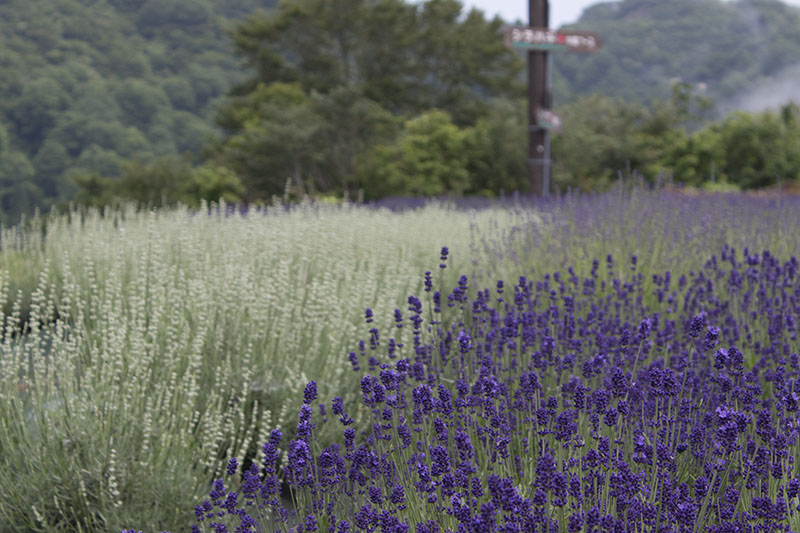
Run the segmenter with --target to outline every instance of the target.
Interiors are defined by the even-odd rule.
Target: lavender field
[[[416,532],[563,531],[800,531],[798,452],[800,281],[800,202],[797,198],[718,195],[690,197],[658,191],[620,189],[601,196],[512,201],[480,207],[434,206],[405,210],[308,206],[293,212],[206,217],[181,212],[97,214],[51,222],[46,231],[4,232],[2,291],[10,305],[3,338],[0,473],[0,522],[9,531],[250,531]]]

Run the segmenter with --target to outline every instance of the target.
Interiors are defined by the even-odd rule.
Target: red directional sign
[[[600,48],[602,44],[596,33],[566,30],[553,30],[545,28],[512,26],[506,29],[505,38],[506,45],[510,47],[539,50],[565,50],[589,53],[593,52]]]

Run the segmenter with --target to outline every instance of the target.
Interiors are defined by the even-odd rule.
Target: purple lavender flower
[[[567,530],[570,533],[577,533],[583,530],[584,519],[582,513],[576,512],[569,516]]]
[[[688,327],[689,335],[694,338],[697,338],[706,324],[706,319],[705,314],[701,313],[693,317],[690,322]]]
[[[238,467],[238,463],[235,457],[231,457],[227,465],[226,472],[227,476],[231,476],[235,474]]]
[[[405,503],[406,499],[404,487],[398,483],[394,485],[391,494],[389,498],[392,504],[399,506]]]
[[[418,523],[416,531],[418,533],[440,533],[439,525],[433,520],[429,520],[423,523]]]
[[[334,415],[342,415],[343,411],[343,401],[341,397],[337,396],[332,399],[332,411]]]
[[[209,494],[213,505],[218,506],[222,497],[224,497],[227,493],[222,479],[217,479],[213,484],[212,489]]]
[[[433,403],[432,392],[429,386],[425,384],[413,388],[412,395],[415,407],[420,408],[423,413],[426,414],[430,413],[433,407]]]
[[[402,447],[404,449],[411,445],[411,432],[407,425],[403,424],[399,424],[396,429],[397,429],[398,434],[401,439]]]
[[[719,341],[720,331],[718,328],[708,325],[704,343],[705,350],[711,350],[715,348]]]
[[[643,318],[640,323],[638,332],[641,339],[647,339],[650,334],[652,326],[650,318]]]
[[[633,522],[651,530],[660,516],[662,529],[728,531],[726,523],[752,529],[754,520],[777,521],[796,511],[800,489],[793,452],[798,436],[793,418],[800,408],[796,390],[800,357],[796,354],[800,265],[758,253],[755,264],[745,265],[728,249],[724,250],[725,269],[713,256],[704,267],[684,275],[664,273],[619,269],[603,277],[594,261],[591,276],[581,280],[574,268],[548,275],[534,283],[522,278],[506,302],[504,284],[467,296],[467,277],[460,278],[442,314],[441,293],[431,296],[436,320],[422,327],[424,303],[412,295],[408,299],[409,320],[415,325],[405,350],[393,338],[379,351],[377,328],[371,331],[369,358],[363,341],[350,360],[357,368],[359,356],[369,359],[370,374],[361,378],[363,425],[356,427],[337,396],[330,405],[334,414],[355,427],[345,429],[342,455],[331,447],[312,454],[312,406],[318,394],[307,385],[296,440],[291,442],[284,478],[293,494],[303,493],[309,507],[296,509],[304,531],[306,515],[334,526],[345,504],[359,529],[404,532],[410,530],[403,517],[419,513],[439,525],[445,513],[458,522],[453,531],[616,531]],[[254,504],[260,488],[267,509],[279,500],[278,440],[264,444],[266,470],[262,483],[258,464],[241,473],[239,489],[215,483],[208,506],[196,506],[196,518],[213,531],[221,521],[241,518],[233,503]],[[722,340],[737,343],[748,355],[746,367],[742,350],[718,346]],[[426,274],[426,291],[433,292],[432,275]],[[514,487],[520,486],[531,496],[525,500]],[[365,443],[355,447],[357,430]],[[239,469],[229,462],[228,475]]]
[[[348,450],[352,450],[354,446],[354,442],[356,433],[353,428],[347,428],[344,430],[345,446]]]
[[[368,504],[364,504],[355,517],[355,524],[358,528],[371,531],[373,526],[376,525],[379,519],[379,514]]]
[[[447,445],[449,441],[449,435],[447,426],[441,418],[437,417],[434,421],[434,429],[437,436],[437,440],[442,444]]]
[[[309,422],[312,414],[312,408],[305,403],[301,407],[299,414],[299,422]]]
[[[349,360],[354,371],[359,371],[360,367],[358,363],[358,358],[356,352],[349,352]]]
[[[383,504],[383,496],[381,491],[378,487],[374,485],[370,485],[368,488],[368,496],[371,503],[379,507]]]
[[[468,332],[462,329],[459,333],[457,339],[459,343],[461,354],[467,354],[472,346],[472,338]]]
[[[315,381],[311,380],[307,384],[304,391],[304,404],[311,404],[317,397],[317,385]]]
[[[225,502],[220,506],[223,508],[230,514],[234,514],[236,507],[238,503],[238,493],[234,491],[228,493]]]
[[[450,465],[449,454],[446,447],[437,445],[438,446],[431,446],[429,449],[433,463],[432,465],[431,474],[434,478],[450,472]]]
[[[447,417],[452,416],[453,412],[453,405],[451,393],[449,389],[444,385],[440,383],[438,386],[438,396],[439,398],[438,407],[441,413]]]

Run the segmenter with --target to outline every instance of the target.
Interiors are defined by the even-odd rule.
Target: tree
[[[288,179],[298,194],[315,191],[323,179],[319,169],[323,156],[315,141],[323,126],[322,120],[313,108],[312,101],[297,84],[275,83],[268,86],[261,84],[250,94],[224,110],[221,122],[234,132],[219,147],[216,151],[219,162],[241,176],[248,192],[248,199],[263,198],[282,192]]]
[[[503,22],[498,18],[488,22],[481,12],[473,9],[464,16],[460,0],[429,0],[422,5],[418,18],[418,40],[417,61],[422,64],[422,79],[424,83],[420,97],[425,107],[441,109],[450,113],[455,123],[461,125],[470,125],[487,114],[487,101],[492,97],[520,97],[524,94],[519,75],[522,69],[521,58],[506,48],[502,36]]]
[[[599,95],[595,95],[562,107],[564,130],[553,138],[554,184],[560,188],[577,188],[583,190],[600,190],[616,178],[620,171],[638,171],[648,180],[652,182],[669,166],[664,159],[672,146],[683,142],[686,135],[682,127],[688,116],[686,110],[692,108],[682,104],[680,98],[667,102],[658,102],[650,108]]]
[[[726,171],[726,151],[720,140],[719,132],[714,127],[706,127],[684,138],[681,142],[675,143],[667,152],[663,161],[664,167],[671,172],[675,181],[689,185],[699,187],[708,182],[726,182],[728,178]]]
[[[493,196],[499,193],[528,192],[529,188],[527,163],[528,133],[526,119],[525,102],[500,99],[489,102],[487,116],[478,120],[476,124],[467,134],[467,152],[469,159],[468,168],[472,182],[468,192],[485,196]]]
[[[143,80],[131,79],[123,82],[115,91],[116,100],[123,112],[133,125],[142,128],[147,127],[158,113],[163,112],[170,107],[170,102],[160,87],[152,85]]]
[[[198,160],[204,148],[219,133],[213,126],[196,115],[185,111],[177,111],[173,113],[172,128],[172,133],[177,151],[181,154],[189,154],[194,160]]]
[[[212,14],[212,8],[208,0],[147,0],[138,13],[137,26],[144,31],[151,31],[155,28],[165,25],[186,26],[200,25],[206,23]]]
[[[190,81],[184,77],[173,76],[163,81],[162,85],[164,90],[173,106],[177,109],[189,111],[195,109],[197,104],[197,98],[193,87]]]
[[[198,207],[201,200],[216,202],[222,199],[230,203],[241,202],[245,191],[241,182],[231,170],[211,164],[194,168],[185,160],[173,157],[165,157],[148,164],[138,161],[129,162],[124,165],[123,176],[119,179],[104,178],[96,172],[75,173],[71,179],[78,189],[75,199],[78,204],[101,207],[120,201],[132,201],[149,206],[167,206],[182,202],[193,207]]]
[[[781,179],[800,179],[800,130],[794,125],[783,120],[779,114],[772,112],[765,112],[757,114],[734,113],[725,120],[719,128],[720,141],[727,155],[724,170],[729,180],[745,188],[757,188],[772,185]]]
[[[43,193],[34,181],[35,169],[25,154],[10,147],[7,141],[8,137],[4,127],[0,123],[0,222],[6,223],[13,223],[17,221],[21,214],[32,211],[37,205],[41,205],[43,200]]]
[[[35,169],[37,184],[45,196],[52,198],[66,199],[66,191],[62,182],[58,179],[62,171],[72,163],[72,159],[69,155],[65,147],[59,142],[53,139],[47,139],[40,147],[32,161]]]
[[[243,201],[246,191],[241,181],[235,173],[228,168],[212,165],[203,165],[193,170],[191,178],[184,191],[183,199],[189,206],[198,207],[201,199],[210,202],[217,202],[223,200],[230,204],[239,203]]]
[[[694,133],[668,151],[663,163],[674,172],[675,179],[691,185],[702,186],[711,181],[723,182],[745,189],[768,187],[781,180],[800,180],[800,108],[795,104],[787,104],[778,112],[769,111],[758,113],[735,112],[728,115],[724,120],[710,124]]]
[[[26,143],[35,144],[41,141],[47,133],[54,125],[58,114],[65,109],[68,103],[68,96],[55,80],[43,78],[35,80],[25,86],[17,102],[13,112],[17,133]]]
[[[126,158],[143,157],[150,153],[151,147],[150,143],[141,131],[134,126],[126,126],[118,121],[110,119],[104,120],[102,116],[97,118],[75,111],[67,111],[57,119],[56,126],[52,129],[45,142],[56,142],[65,148],[70,157],[77,158],[88,148],[93,145],[116,153],[119,157]],[[59,169],[62,173],[67,167]]]
[[[321,121],[321,126],[315,138],[315,144],[324,156],[323,161],[327,177],[325,184],[329,190],[334,189],[343,193],[350,190],[358,170],[359,158],[373,146],[393,140],[400,128],[400,123],[392,114],[373,101],[359,94],[356,90],[346,87],[340,87],[325,95],[316,94],[312,97],[314,108]]]
[[[645,117],[646,109],[642,106],[628,104],[605,96],[595,95],[562,107],[560,111],[563,117],[564,129],[562,133],[553,136],[552,143],[553,171],[553,184],[560,188],[577,188],[585,191],[602,188],[616,177],[617,171],[632,166],[636,168],[638,153],[636,130]]]
[[[357,74],[354,53],[357,46],[363,43],[358,35],[366,17],[367,5],[366,0],[294,0],[281,2],[272,14],[254,14],[234,30],[233,37],[237,52],[244,57],[248,65],[256,70],[256,77],[234,92],[238,94],[249,92],[259,83],[269,84],[274,82],[297,83],[305,89],[325,92],[336,86],[355,83]]]
[[[489,97],[522,94],[519,81],[522,63],[518,56],[503,46],[501,20],[486,21],[481,13],[474,10],[464,15],[458,0],[432,0],[416,5],[397,0],[286,0],[273,13],[253,15],[232,33],[238,51],[255,72],[253,78],[233,89],[216,120],[229,134],[215,152],[219,162],[238,173],[247,187],[249,198],[281,193],[289,177],[297,191],[347,191],[356,180],[372,194],[422,194],[430,189],[456,195],[470,190],[470,180],[462,174],[468,157],[452,153],[454,144],[466,150],[468,128],[490,112]],[[369,176],[385,174],[375,163],[405,145],[413,146],[417,162],[407,157],[401,166],[395,166],[388,184]],[[430,176],[410,177],[410,168],[433,172],[431,184],[426,181]],[[454,163],[452,180],[438,166],[443,160]],[[418,137],[435,144],[427,147],[416,147]],[[433,146],[446,151],[438,156],[432,153]],[[484,149],[484,166],[492,157]]]
[[[108,177],[115,177],[120,175],[123,167],[124,161],[115,151],[93,144],[82,150],[75,163],[75,167],[85,173],[95,173],[101,176]]]
[[[100,79],[92,79],[80,84],[75,89],[79,94],[75,102],[69,109],[70,114],[79,116],[84,115],[86,119],[102,120],[107,121],[118,121],[122,119],[123,112],[114,94],[114,84]]]
[[[112,204],[115,198],[115,180],[108,178],[104,178],[95,173],[89,173],[73,172],[71,175],[71,181],[76,186],[77,191],[73,199],[77,204],[94,207],[102,207]]]
[[[520,74],[522,67],[521,58],[503,46],[501,20],[486,21],[480,12],[474,10],[463,17],[461,3],[456,0],[429,0],[418,6],[398,0],[290,0],[280,4],[276,11],[269,15],[254,15],[236,29],[233,35],[237,50],[255,71],[255,77],[235,89],[234,95],[244,95],[255,89],[259,83],[268,84],[275,82],[297,83],[308,92],[316,91],[324,94],[340,86],[357,88],[367,97],[395,114],[412,116],[435,106],[451,114],[459,125],[472,123],[484,114],[484,99],[493,96],[521,96]]]
[[[467,131],[458,128],[446,113],[438,110],[433,110],[407,121],[402,132],[395,143],[388,145],[378,145],[365,156],[366,160],[361,170],[361,178],[369,197],[394,196],[428,196],[461,195],[471,188],[469,165]]]
[[[132,161],[124,164],[122,176],[119,181],[114,184],[113,189],[117,197],[127,200],[132,200],[148,206],[158,207],[172,205],[183,199],[185,191],[192,180],[192,167],[187,161],[174,157],[162,157],[150,164],[146,164],[140,161]]]

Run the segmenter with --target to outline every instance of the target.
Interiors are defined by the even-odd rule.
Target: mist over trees
[[[624,0],[598,3],[586,9],[574,27],[595,32],[601,36],[604,46],[594,54],[559,54],[554,61],[554,97],[557,105],[575,100],[577,96],[598,93],[642,103],[668,99],[673,82],[680,81],[704,88],[705,94],[717,102],[721,109],[729,109],[728,102],[772,84],[774,77],[800,62],[800,9],[777,0],[740,0],[736,1],[706,0]],[[794,92],[795,99],[800,98],[800,93]]]
[[[100,205],[126,198],[154,204],[181,202],[198,205],[200,200],[263,201],[287,193],[374,198],[389,195],[494,195],[527,190],[527,138],[524,56],[503,47],[503,22],[463,8],[458,0],[431,0],[414,4],[398,0],[95,0],[5,0],[0,9],[0,221],[14,221],[23,213],[77,202]],[[554,55],[554,100],[566,128],[553,138],[554,184],[561,189],[597,190],[614,179],[620,169],[635,169],[650,181],[669,174],[677,182],[699,185],[711,181],[745,189],[798,179],[796,107],[790,105],[760,113],[718,115],[706,104],[715,100],[723,111],[739,96],[791,71],[800,51],[800,11],[775,0],[680,0],[673,2],[626,0],[598,4],[587,10],[575,27],[599,33],[605,45],[595,55]]]

